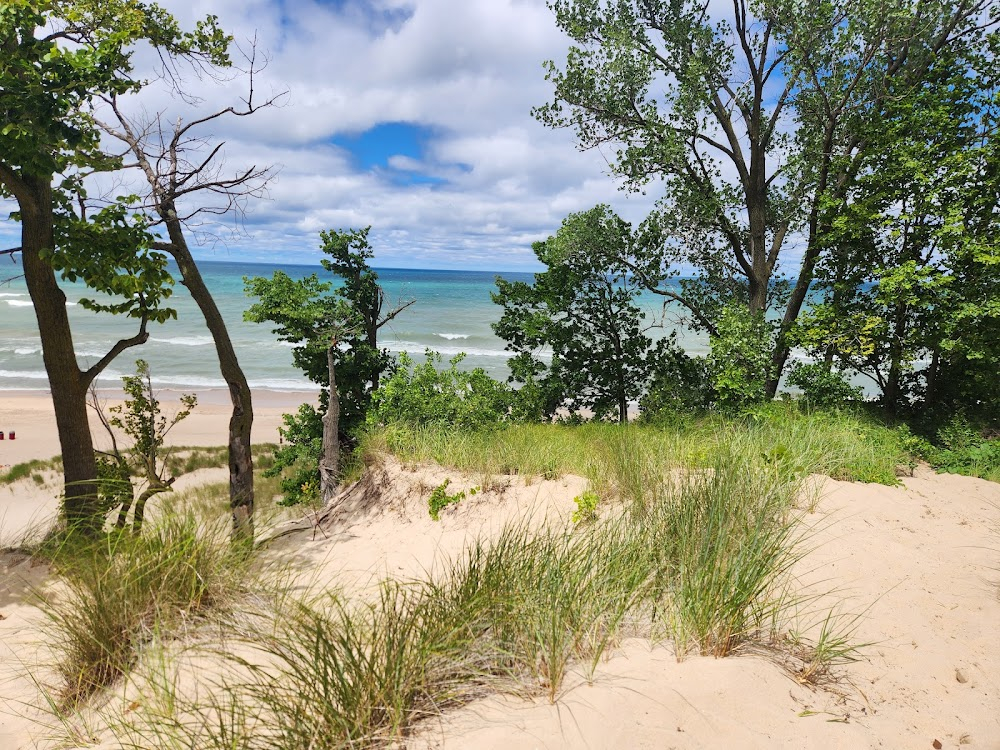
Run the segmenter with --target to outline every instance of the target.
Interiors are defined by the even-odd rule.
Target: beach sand
[[[0,466],[8,467],[34,460],[48,460],[61,453],[51,398],[47,393],[35,391],[8,391],[0,393],[0,429],[5,435],[0,444]],[[166,444],[174,446],[219,446],[227,443],[228,420],[231,412],[228,391],[220,390],[196,391],[198,404],[192,413],[169,433]],[[17,538],[29,528],[54,515],[57,510],[58,481],[47,476],[48,483],[31,489],[31,497],[24,497],[25,488],[16,493],[13,487],[0,487],[0,545]],[[316,396],[312,393],[254,391],[253,443],[278,443],[282,414],[295,411],[302,402],[316,403]],[[157,394],[164,415],[171,415],[180,409],[178,391],[160,390]],[[106,433],[92,414],[91,425],[96,447],[108,444]],[[121,392],[108,391],[99,394],[108,407],[121,402]]]
[[[654,645],[639,639],[623,641],[597,669],[592,683],[577,672],[555,705],[540,697],[492,696],[427,722],[405,744],[409,750],[453,749],[688,748],[1000,748],[1000,659],[997,638],[1000,609],[1000,484],[919,469],[895,488],[811,478],[820,499],[804,516],[810,553],[794,569],[798,592],[823,595],[810,606],[820,612],[839,603],[845,615],[859,615],[854,641],[865,644],[861,660],[840,669],[835,680],[822,689],[800,683],[771,656],[756,651],[726,658],[690,657],[679,661],[669,644]],[[276,542],[269,553],[292,561],[302,583],[364,591],[381,575],[414,576],[457,554],[472,537],[494,535],[508,519],[566,521],[586,480],[571,476],[550,480],[511,477],[443,511],[440,523],[427,518],[427,494],[447,478],[456,491],[480,484],[482,479],[435,467],[406,467],[388,458],[370,485],[379,491],[346,511],[322,534],[308,525]],[[33,748],[43,733],[33,721],[38,694],[27,668],[44,678],[38,629],[42,613],[25,601],[25,586],[43,581],[47,571],[21,556],[6,554],[0,566],[0,749]],[[224,408],[176,436],[182,442],[219,442],[225,427]],[[139,705],[138,688],[120,686],[112,691],[109,706]],[[260,415],[256,440],[270,440],[276,417]],[[16,485],[21,502],[29,502],[34,491],[27,480]],[[97,728],[96,746],[110,750],[118,745]],[[42,417],[44,409],[27,401],[22,413]],[[212,680],[212,674],[184,674],[182,680]],[[36,455],[49,455],[48,443],[39,442]]]

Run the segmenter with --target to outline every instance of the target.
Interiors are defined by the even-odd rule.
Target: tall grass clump
[[[668,500],[649,506],[647,524],[658,542],[668,550],[661,575],[660,605],[666,616],[666,627],[680,656],[691,646],[700,653],[724,656],[746,641],[767,640],[775,637],[788,604],[788,572],[800,556],[796,526],[790,510],[798,485],[777,474],[756,470],[741,460],[721,461],[705,472],[684,478],[664,492]]]
[[[621,512],[584,525],[531,529],[523,521],[508,526],[494,538],[471,542],[461,554],[414,581],[389,580],[352,600],[340,594],[290,603],[253,622],[240,618],[242,645],[226,656],[237,668],[207,704],[186,706],[184,713],[194,719],[173,725],[177,747],[297,750],[384,747],[403,741],[417,723],[494,690],[540,694],[556,701],[573,670],[589,676],[624,636],[672,638],[679,659],[692,652],[725,657],[746,643],[761,642],[780,646],[795,602],[789,591],[789,568],[801,555],[791,509],[798,482],[791,473],[751,464],[739,455],[720,456],[712,467],[685,472],[654,471],[663,455],[620,431],[620,442],[608,446],[603,465],[625,472],[642,469],[646,481],[625,487]],[[828,626],[823,632],[824,644],[843,650],[844,643]],[[807,640],[796,637],[795,653],[806,653]],[[608,487],[624,487],[611,469]]]
[[[48,618],[47,630],[56,655],[55,667],[61,683],[55,690],[57,708],[63,710],[71,709],[124,676],[134,663],[141,648],[156,632],[166,636],[178,634],[208,611],[226,606],[245,590],[249,559],[244,552],[231,549],[224,528],[207,528],[192,515],[167,515],[141,534],[113,533],[93,543],[72,542],[49,553],[61,584],[37,595],[40,606]]]

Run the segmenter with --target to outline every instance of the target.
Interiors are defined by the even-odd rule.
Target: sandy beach
[[[7,467],[33,460],[49,460],[60,453],[59,442],[51,398],[47,393],[36,391],[4,391],[0,397],[0,429],[4,434],[4,440],[0,442],[0,466]],[[196,391],[198,405],[188,418],[179,423],[168,435],[167,444],[174,446],[225,446],[230,409],[227,391],[219,390]],[[19,496],[13,487],[2,487],[0,491],[0,542],[16,537],[27,528],[57,512],[56,492],[40,493],[29,502]],[[302,392],[254,391],[254,411],[255,415],[252,435],[253,443],[277,443],[283,414],[294,411],[302,402],[315,401],[315,394]],[[157,395],[161,402],[161,410],[166,416],[175,413],[179,407],[180,391],[158,390]],[[91,426],[97,447],[107,444],[107,437],[96,418],[92,416]],[[108,407],[120,402],[121,392],[108,391],[100,393]]]
[[[811,478],[819,499],[804,517],[811,551],[795,568],[795,584],[802,593],[824,592],[819,603],[858,618],[854,640],[864,645],[861,660],[840,668],[834,680],[820,688],[797,681],[773,655],[752,651],[722,659],[691,657],[679,661],[670,644],[627,638],[598,666],[592,683],[579,671],[553,705],[542,697],[493,695],[423,724],[405,746],[413,749],[730,748],[1000,748],[1000,660],[995,643],[1000,611],[1000,485],[982,479],[934,473],[924,466],[896,487]],[[445,511],[439,523],[427,518],[427,491],[448,478],[455,490],[471,487],[480,480],[434,466],[405,467],[388,457],[377,480],[378,496],[344,514],[323,535],[308,526],[283,538],[268,553],[294,560],[299,581],[329,587],[364,588],[380,575],[414,576],[457,554],[475,536],[493,537],[508,520],[527,518],[532,525],[567,519],[586,480],[571,475],[552,480],[514,478]],[[0,747],[18,750],[44,746],[37,690],[26,670],[43,670],[45,644],[38,639],[42,613],[26,599],[27,588],[45,583],[47,570],[22,556],[7,553],[0,560]],[[53,454],[57,445],[45,400],[37,396],[5,396],[0,413],[18,438],[3,444],[5,463]],[[225,434],[225,406],[206,402],[173,438],[178,443],[220,444]],[[38,506],[51,491],[25,480],[0,490],[0,507]],[[258,406],[255,441],[273,441],[284,405],[266,402]],[[142,689],[129,684],[112,689],[109,707],[140,705]],[[98,729],[92,740],[106,750],[120,746]],[[181,674],[184,685],[212,679],[210,672]],[[217,482],[225,471],[213,469],[210,479]]]

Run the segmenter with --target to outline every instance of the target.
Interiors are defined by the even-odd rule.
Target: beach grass
[[[736,455],[751,465],[774,468],[800,478],[814,472],[845,480],[896,484],[898,470],[914,463],[903,447],[898,433],[860,412],[804,411],[794,404],[773,403],[737,417],[716,414],[682,418],[659,424],[636,423],[625,425],[598,423],[570,426],[555,424],[514,424],[491,431],[460,431],[445,426],[393,424],[366,435],[361,445],[364,452],[388,451],[409,462],[430,461],[481,476],[487,486],[491,477],[516,474],[552,477],[568,473],[584,476],[596,484],[603,484],[610,466],[621,489],[645,484],[645,469],[630,464],[635,454],[630,447],[642,443],[646,455],[654,455],[658,466],[695,469],[711,467],[720,456]]]
[[[431,716],[498,690],[558,700],[573,670],[592,678],[597,666],[625,636],[670,640],[679,659],[693,653],[724,657],[752,644],[787,645],[802,670],[806,658],[813,659],[811,678],[851,654],[849,638],[836,629],[837,618],[828,618],[815,644],[799,633],[793,642],[784,635],[798,603],[788,573],[803,551],[794,501],[801,484],[790,472],[747,461],[738,453],[716,455],[714,464],[694,472],[670,472],[655,442],[647,451],[640,442],[609,447],[611,456],[631,456],[631,463],[620,463],[618,509],[583,525],[531,528],[519,520],[507,526],[494,540],[476,539],[436,571],[411,580],[384,579],[371,594],[348,596],[338,591],[286,598],[280,606],[228,621],[228,646],[213,652],[234,666],[212,692],[178,703],[177,716],[143,725],[141,715],[115,729],[124,745],[142,747],[169,734],[171,746],[209,748],[362,748],[391,746]],[[639,470],[646,481],[623,486],[620,473]]]
[[[57,470],[61,468],[62,464],[61,457],[57,457],[47,460],[34,459],[27,462],[16,464],[10,467],[4,472],[0,473],[0,486],[11,484],[26,478],[30,477],[37,472]]]
[[[115,532],[93,542],[68,541],[46,554],[62,584],[56,591],[35,591],[35,599],[47,618],[47,633],[55,653],[55,668],[60,680],[55,701],[61,709],[72,709],[123,677],[134,663],[142,645],[156,634],[163,636],[179,634],[209,613],[237,600],[246,587],[251,559],[230,547],[226,528],[207,526],[192,514],[167,514],[163,515],[140,535]]]

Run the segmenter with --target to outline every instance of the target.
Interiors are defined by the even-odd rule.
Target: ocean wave
[[[12,349],[14,354],[19,355],[31,355],[41,353],[41,347],[16,347]]]
[[[6,301],[9,306],[20,307],[29,307],[33,306],[33,302],[26,300],[8,299],[4,301]]]
[[[43,371],[22,371],[0,370],[0,378],[37,380],[38,379],[47,379],[48,377],[47,373]]]
[[[442,338],[449,340],[467,339],[471,336],[468,334],[444,333],[436,333],[435,335]]]
[[[393,341],[383,344],[389,351],[398,353],[403,352],[411,354],[423,354],[428,348],[444,356],[449,357],[464,353],[470,356],[493,357],[510,357],[511,353],[502,349],[492,349],[477,347],[445,346],[431,346],[409,341]]]
[[[149,341],[161,343],[184,346],[203,346],[212,344],[214,339],[210,336],[177,336],[179,337],[161,338],[151,337]]]
[[[0,298],[22,297],[26,295],[23,293],[11,293],[0,293]]]

